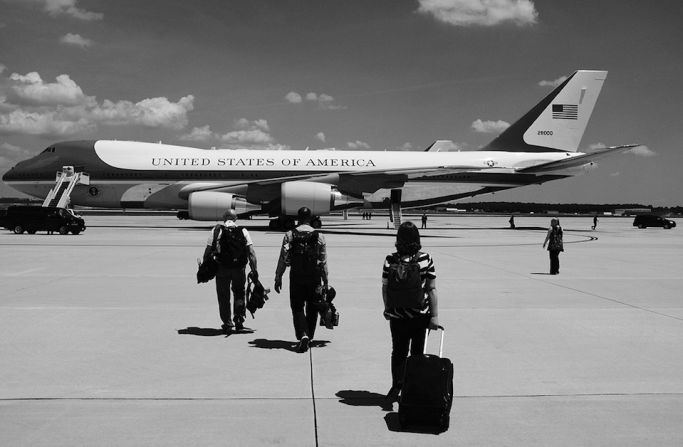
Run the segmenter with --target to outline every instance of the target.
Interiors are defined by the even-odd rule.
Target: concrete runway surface
[[[592,217],[561,218],[566,241],[559,276],[548,276],[548,256],[541,246],[550,217],[516,216],[517,230],[506,229],[509,216],[431,216],[421,243],[435,260],[441,322],[446,328],[444,355],[455,363],[454,398],[449,431],[442,433],[398,430],[397,405],[388,408],[381,397],[390,389],[388,324],[382,317],[380,279],[383,257],[393,249],[395,231],[386,229],[386,218],[325,217],[331,285],[336,287],[340,324],[334,331],[319,327],[311,353],[296,354],[286,280],[282,295],[271,293],[267,305],[245,323],[254,333],[221,335],[213,283],[196,285],[196,262],[209,235],[210,225],[161,216],[86,216],[87,230],[79,236],[0,234],[0,446],[192,446],[388,446],[581,446],[682,446],[683,436],[683,228],[636,230],[630,218],[601,217],[597,230],[591,232]],[[256,248],[262,281],[271,288],[282,233],[268,231],[265,218],[241,222],[250,229]]]

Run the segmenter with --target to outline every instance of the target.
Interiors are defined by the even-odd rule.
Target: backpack
[[[563,251],[563,232],[559,225],[556,229],[552,229],[551,231],[548,248],[549,250],[558,251]]]
[[[312,278],[319,275],[318,262],[318,242],[319,236],[317,231],[307,232],[294,229],[292,232],[292,238],[289,251],[291,271],[295,277]]]
[[[230,268],[237,268],[246,266],[248,259],[248,255],[247,242],[241,227],[235,226],[226,227],[222,226],[219,230],[215,248],[216,254],[216,261],[220,264]]]
[[[416,308],[423,309],[425,301],[425,295],[422,282],[418,260],[420,253],[415,254],[406,261],[396,253],[390,257],[387,277],[388,281],[387,286],[387,308]]]

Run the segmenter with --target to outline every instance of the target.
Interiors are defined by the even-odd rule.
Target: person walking
[[[312,214],[310,208],[303,207],[298,210],[298,226],[286,233],[283,239],[275,275],[274,288],[278,294],[282,288],[282,277],[287,267],[290,267],[290,303],[295,333],[298,342],[297,351],[302,353],[307,351],[314,336],[317,323],[319,310],[316,289],[322,283],[323,287],[328,288],[328,274],[326,244],[324,236],[311,227]]]
[[[598,218],[596,214],[593,218],[593,221],[592,230],[595,230],[597,228]]]
[[[422,229],[426,229],[427,227],[427,222],[428,218],[425,211],[423,214],[421,218],[421,227]]]
[[[256,254],[248,230],[236,225],[237,216],[234,210],[228,209],[223,216],[224,222],[214,227],[208,240],[204,255],[204,259],[211,256],[217,261],[217,271],[215,281],[220,317],[222,321],[222,329],[228,335],[235,330],[243,330],[246,313],[245,292],[246,274],[245,269],[248,262],[253,275],[258,278]],[[230,293],[231,289],[234,296],[233,306],[234,316],[231,311],[230,300]]]
[[[543,244],[544,249],[548,244],[548,249],[550,261],[550,274],[553,275],[559,274],[559,269],[560,265],[559,260],[559,253],[564,251],[563,248],[563,231],[559,223],[559,218],[551,218],[551,226],[548,231]]]
[[[511,215],[510,220],[509,218],[509,223],[510,229],[514,229],[516,228],[515,223],[514,215]]]
[[[438,302],[436,286],[436,275],[433,260],[429,254],[421,251],[420,236],[417,227],[409,220],[399,226],[395,243],[396,251],[385,258],[382,271],[382,296],[384,304],[384,317],[388,320],[392,340],[391,367],[392,385],[386,397],[391,402],[396,401],[401,390],[406,361],[409,351],[411,355],[421,355],[424,348],[426,328],[435,329],[439,328],[438,311]]]

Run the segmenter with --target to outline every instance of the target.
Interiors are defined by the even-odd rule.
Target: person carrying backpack
[[[395,246],[397,251],[387,256],[384,261],[382,273],[382,294],[384,305],[384,317],[389,321],[392,340],[391,366],[392,384],[386,398],[392,402],[396,401],[401,390],[406,361],[409,351],[411,355],[422,355],[424,347],[426,328],[435,329],[439,328],[438,313],[438,299],[436,289],[436,275],[433,261],[430,255],[421,251],[419,231],[412,222],[406,221],[399,226]]]
[[[213,228],[204,253],[204,259],[211,256],[217,261],[216,288],[219,310],[223,331],[229,334],[235,330],[243,330],[246,313],[245,293],[246,275],[245,269],[248,262],[252,273],[258,279],[256,256],[249,233],[246,229],[236,225],[237,216],[234,210],[229,209],[223,214],[224,223],[217,225]],[[231,288],[234,296],[234,316],[232,315],[230,303],[230,292]]]
[[[297,348],[297,352],[306,352],[315,332],[319,309],[317,301],[316,287],[322,283],[323,287],[328,288],[328,277],[326,245],[324,236],[310,226],[312,215],[311,210],[305,206],[298,210],[298,226],[285,234],[283,240],[275,276],[274,289],[279,294],[282,287],[282,276],[287,267],[290,267],[290,305],[292,313],[295,335],[299,342]]]

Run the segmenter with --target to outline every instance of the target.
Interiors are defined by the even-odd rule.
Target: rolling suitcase
[[[423,355],[409,356],[406,362],[403,385],[399,401],[399,422],[402,428],[412,425],[423,426],[435,426],[444,431],[448,429],[450,421],[450,413],[453,395],[453,363],[448,359],[443,357],[443,345],[444,331],[441,327],[442,332],[440,342],[439,355],[426,354],[427,340],[429,333],[429,328],[425,339],[425,349]]]

